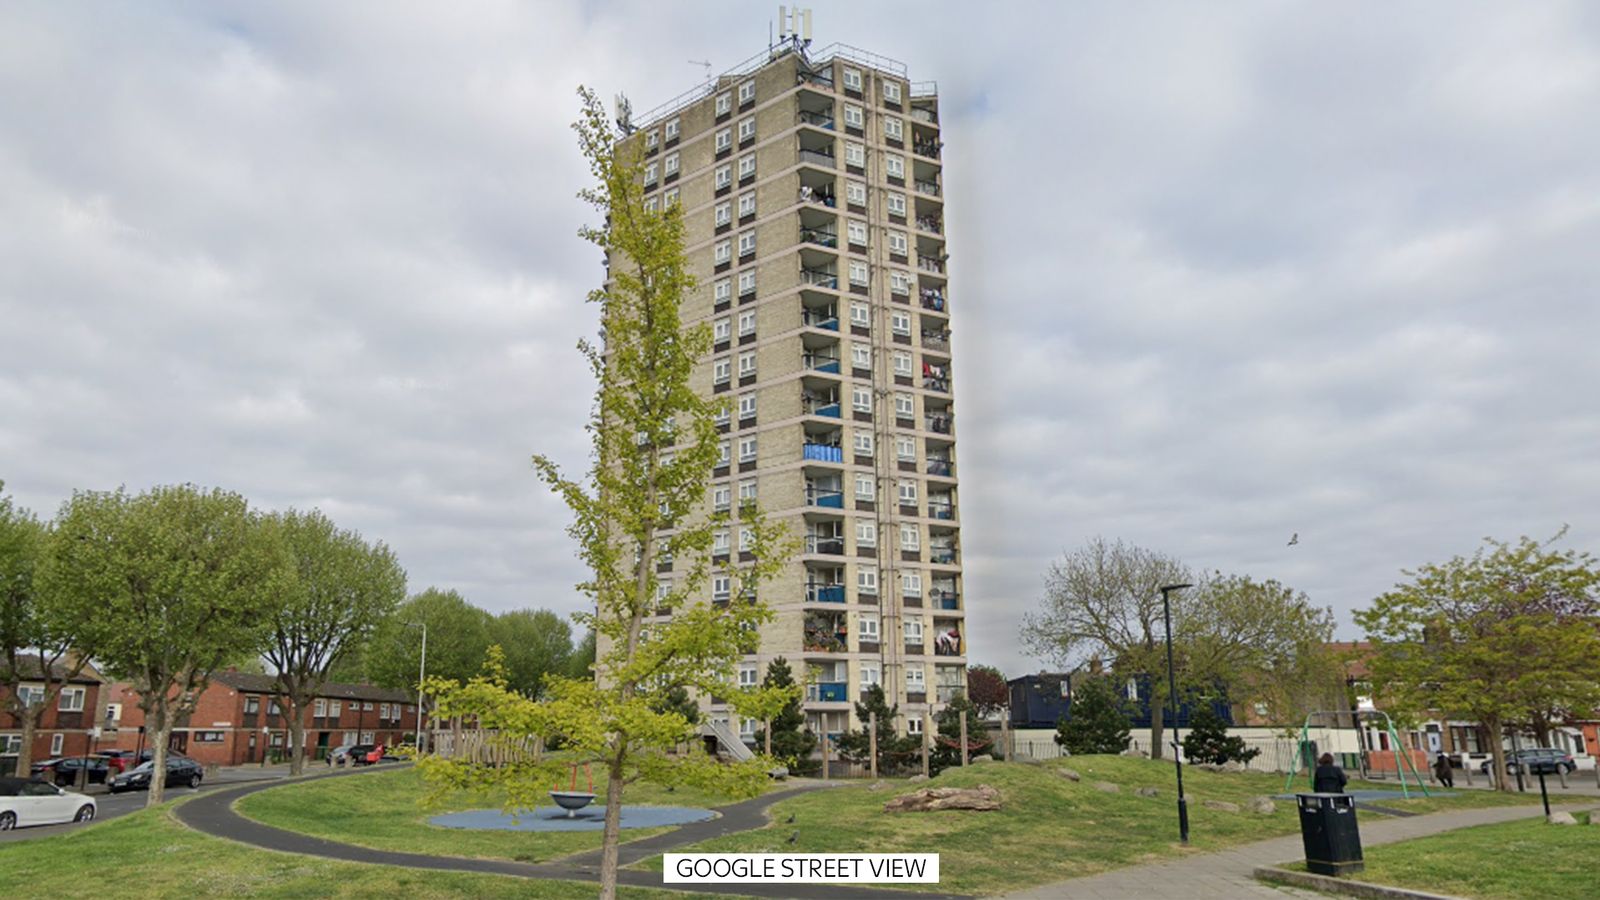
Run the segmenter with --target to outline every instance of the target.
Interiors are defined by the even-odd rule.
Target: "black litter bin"
[[[1362,871],[1364,867],[1355,810],[1355,798],[1347,794],[1321,793],[1302,793],[1297,795],[1301,827],[1307,867],[1313,873],[1334,876],[1344,875]]]

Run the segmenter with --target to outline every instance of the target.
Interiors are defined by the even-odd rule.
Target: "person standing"
[[[1348,780],[1342,768],[1335,764],[1333,755],[1325,752],[1319,759],[1317,768],[1315,769],[1313,786],[1315,792],[1340,794],[1345,793],[1345,787]]]
[[[1453,773],[1450,761],[1445,754],[1438,753],[1434,766],[1434,773],[1437,780],[1446,788],[1453,788]]]

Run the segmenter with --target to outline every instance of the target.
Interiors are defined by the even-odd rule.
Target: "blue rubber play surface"
[[[496,810],[475,810],[438,815],[429,819],[430,824],[450,828],[481,830],[540,831],[600,831],[604,825],[604,806],[594,806],[577,811],[575,817],[569,819],[565,810],[553,807],[545,807],[512,815]],[[620,825],[623,829],[660,827],[686,824],[715,818],[716,813],[708,809],[683,807],[637,806],[623,805]]]

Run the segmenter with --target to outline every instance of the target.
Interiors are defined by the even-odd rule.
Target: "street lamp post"
[[[1166,643],[1169,683],[1169,697],[1172,713],[1172,744],[1177,783],[1177,806],[1181,842],[1187,845],[1189,837],[1189,825],[1183,783],[1179,736],[1177,692],[1173,652],[1170,601],[1170,592],[1192,587],[1186,583],[1159,587],[1163,602],[1166,632]]]
[[[422,633],[418,689],[418,697],[416,727],[416,749],[419,754],[423,751],[423,738],[425,709],[424,704],[425,700],[421,685],[426,679],[427,624],[423,623],[406,623],[408,627],[419,627]]]

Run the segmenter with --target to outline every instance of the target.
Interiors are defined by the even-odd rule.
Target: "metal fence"
[[[1259,750],[1255,757],[1246,764],[1247,769],[1258,772],[1283,773],[1290,771],[1295,762],[1296,741],[1279,738],[1244,738],[1246,748]],[[1012,738],[1012,753],[1016,759],[1046,760],[1059,758],[1065,755],[1053,738]],[[1136,737],[1130,738],[1128,750],[1144,755],[1149,756],[1150,743],[1147,734],[1144,738]],[[1170,753],[1172,747],[1163,748]]]

